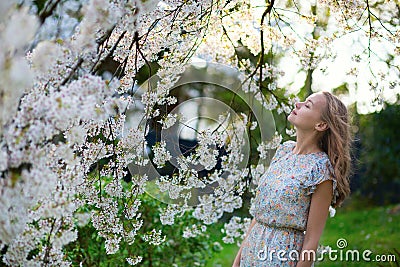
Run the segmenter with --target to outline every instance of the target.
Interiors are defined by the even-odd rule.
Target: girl
[[[299,102],[288,117],[288,121],[296,127],[297,133],[296,142],[288,141],[279,146],[272,160],[268,170],[260,180],[252,210],[253,219],[246,237],[241,246],[233,263],[233,267],[266,266],[294,266],[298,267],[311,266],[316,259],[315,255],[320,237],[323,231],[328,214],[330,205],[337,208],[350,193],[348,177],[350,166],[350,145],[351,141],[347,110],[345,106],[338,98],[327,92],[321,92],[310,95],[305,102]]]

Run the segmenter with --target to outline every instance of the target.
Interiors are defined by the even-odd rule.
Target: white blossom
[[[4,148],[0,148],[0,172],[6,170],[8,165],[8,157],[7,152]]]
[[[38,20],[34,15],[30,15],[27,7],[23,7],[14,13],[13,14],[10,19],[7,23],[7,26],[1,34],[1,39],[5,42],[1,45],[7,49],[20,49],[27,45],[28,42],[32,40],[39,25]]]
[[[65,136],[69,143],[74,144],[80,145],[84,143],[85,141],[86,136],[87,132],[86,131],[83,127],[79,125],[76,125],[72,127],[67,131],[66,130]]]
[[[163,120],[159,121],[158,122],[162,124],[162,128],[164,129],[168,129],[169,128],[173,125],[174,125],[177,119],[177,114],[167,114],[167,115]]]
[[[271,141],[267,142],[262,142],[257,148],[257,152],[258,150],[260,154],[260,158],[264,159],[267,158],[270,149],[275,149],[278,147],[282,140],[282,136],[276,132],[275,132],[274,136],[273,136]]]
[[[153,230],[143,236],[143,240],[151,245],[155,245],[157,246],[161,244],[166,241],[166,236],[162,236],[162,234],[161,230],[157,231],[154,228]]]
[[[235,216],[233,216],[228,223],[225,223],[222,232],[226,235],[222,238],[224,242],[230,244],[235,242],[236,240],[239,247],[241,242],[244,239],[247,232],[248,227],[250,226],[251,220],[250,218],[245,218],[243,219],[239,217]]]
[[[183,206],[174,204],[170,204],[165,208],[160,211],[160,219],[162,224],[165,225],[173,225],[175,221],[175,216],[176,216],[185,212],[185,210]]]
[[[140,256],[137,256],[133,258],[132,257],[126,258],[126,259],[128,263],[128,264],[133,266],[136,265],[142,261],[144,259]]]
[[[81,227],[82,227],[88,224],[90,220],[91,215],[89,214],[91,213],[75,213],[74,216],[75,217],[77,221],[77,225]]]
[[[153,151],[154,155],[153,162],[158,166],[156,167],[160,168],[164,166],[166,162],[170,160],[172,156],[171,155],[166,149],[166,145],[165,141],[163,141],[156,143],[153,147]]]
[[[42,72],[46,72],[52,68],[53,68],[56,63],[56,60],[61,56],[62,52],[62,47],[56,43],[52,42],[46,40],[39,43],[35,48],[32,53],[32,67]]]
[[[106,253],[109,254],[115,254],[119,249],[119,244],[121,240],[121,238],[120,237],[116,238],[117,237],[111,237],[113,238],[108,238],[105,243]]]
[[[331,206],[330,205],[329,210],[330,217],[334,217],[336,213],[336,209]]]
[[[204,235],[205,231],[206,233],[207,227],[204,225],[199,226],[194,224],[190,227],[186,227],[183,232],[183,237],[186,238],[191,238],[199,236]]]
[[[258,125],[257,121],[252,121],[254,122],[251,122],[250,130],[255,130],[256,129]]]

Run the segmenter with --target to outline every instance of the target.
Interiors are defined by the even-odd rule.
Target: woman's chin
[[[294,126],[294,128],[297,128],[297,124],[295,119],[292,114],[290,115],[289,115],[287,119],[290,124]]]
[[[288,114],[290,115],[287,117],[287,119],[291,124],[293,124],[294,117],[293,119],[294,115],[295,114],[290,113],[292,114]]]

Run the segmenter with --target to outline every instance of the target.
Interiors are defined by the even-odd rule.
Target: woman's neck
[[[297,132],[296,144],[292,152],[296,154],[307,154],[311,153],[320,152],[322,151],[318,144],[318,142],[319,138],[314,134],[304,134]]]

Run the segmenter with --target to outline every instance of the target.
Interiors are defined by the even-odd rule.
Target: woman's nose
[[[297,102],[295,106],[296,106],[297,109],[299,109],[306,103],[304,102]]]

